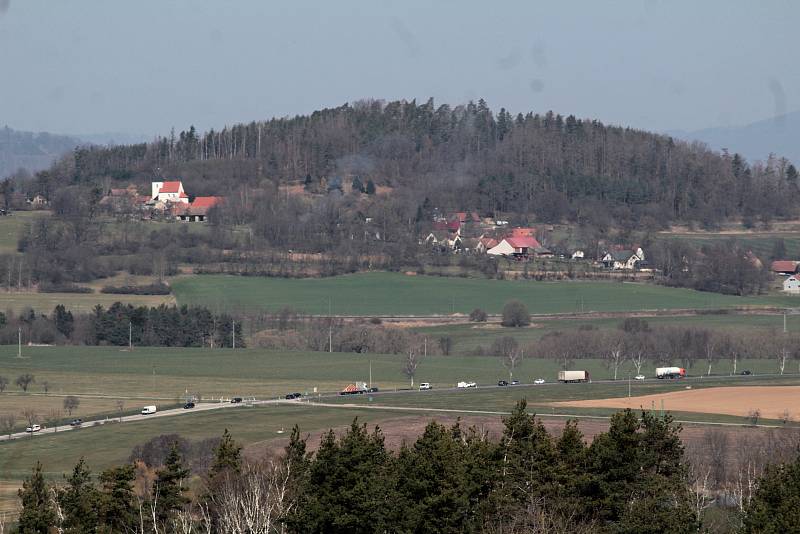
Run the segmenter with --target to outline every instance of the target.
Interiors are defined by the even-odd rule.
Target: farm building
[[[614,270],[633,270],[637,268],[639,263],[643,262],[643,258],[633,250],[616,250],[608,252],[602,257],[601,261],[605,267]]]
[[[799,262],[792,260],[777,260],[772,262],[770,269],[773,273],[781,275],[791,275],[796,273],[798,269]]]
[[[800,294],[800,276],[796,275],[789,275],[783,282],[783,291],[787,293]]]
[[[502,239],[496,246],[486,251],[488,255],[503,256],[521,258],[529,257],[535,254],[537,249],[542,249],[541,245],[534,237],[510,237]]]
[[[190,203],[186,206],[179,204],[172,208],[177,220],[188,222],[201,222],[205,221],[209,210],[223,201],[223,197],[210,196],[205,197],[197,197]]]

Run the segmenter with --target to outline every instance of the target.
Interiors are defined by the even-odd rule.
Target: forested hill
[[[16,131],[6,126],[0,129],[0,179],[4,178],[21,168],[33,172],[48,168],[55,160],[64,154],[73,150],[81,142],[71,137],[46,133],[36,133]]]
[[[143,185],[157,174],[181,177],[195,195],[222,194],[239,198],[238,191],[270,191],[280,184],[303,183],[307,190],[330,190],[330,184],[358,177],[360,182],[390,187],[411,214],[432,206],[448,210],[475,209],[483,213],[516,213],[529,220],[549,222],[568,220],[590,223],[597,218],[634,226],[643,222],[659,225],[675,220],[691,220],[712,224],[728,218],[768,218],[795,216],[798,196],[796,169],[783,159],[750,165],[737,155],[716,153],[699,144],[690,144],[670,137],[549,112],[514,115],[503,109],[494,114],[483,100],[459,106],[435,105],[432,99],[423,104],[412,101],[362,101],[301,116],[238,125],[201,134],[193,128],[148,144],[80,149],[39,177],[37,186],[46,194],[65,184],[136,183]]]

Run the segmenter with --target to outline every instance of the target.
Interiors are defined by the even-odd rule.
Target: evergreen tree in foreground
[[[215,458],[214,463],[211,468],[211,474],[212,478],[227,472],[238,473],[241,471],[241,448],[233,439],[227,428],[226,428],[219,444],[215,450]]]
[[[65,532],[74,533],[95,532],[99,525],[100,517],[100,494],[92,483],[91,474],[85,463],[85,459],[82,456],[78,463],[73,470],[72,475],[68,478],[66,487],[59,491],[59,501],[64,517],[62,526]]]
[[[176,512],[182,509],[189,501],[183,493],[187,490],[183,486],[184,479],[188,476],[189,472],[183,465],[178,448],[175,441],[166,459],[164,467],[157,471],[157,476],[154,483],[152,499],[155,503],[157,520],[163,525],[168,524]]]
[[[30,478],[23,482],[23,486],[18,493],[22,505],[17,528],[20,534],[48,534],[50,530],[56,523],[56,515],[48,492],[48,488],[42,473],[42,465],[37,461]]]
[[[101,501],[101,516],[102,524],[111,532],[125,532],[136,520],[136,512],[135,497],[132,486],[135,479],[134,465],[129,464],[107,470],[101,473],[100,480],[102,486]]]

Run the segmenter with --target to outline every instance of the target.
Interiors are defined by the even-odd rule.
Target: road
[[[125,422],[135,422],[164,417],[178,416],[207,411],[223,409],[233,409],[250,405],[287,404],[324,407],[345,408],[377,409],[401,411],[415,411],[465,413],[492,415],[503,415],[507,412],[415,407],[399,407],[395,406],[324,402],[325,399],[340,399],[338,392],[326,392],[314,397],[295,400],[276,399],[258,400],[253,399],[243,403],[215,402],[197,403],[194,409],[179,408],[162,410],[150,415],[133,414],[121,417],[97,419],[84,421],[80,429],[111,423]],[[404,395],[414,394],[425,395],[448,392],[497,389],[513,389],[523,387],[582,387],[583,384],[564,385],[559,382],[553,381],[541,385],[521,384],[516,386],[480,385],[475,388],[437,387],[433,390],[423,391],[407,389],[408,390],[380,391],[369,395],[381,396]],[[630,380],[631,384],[673,383],[677,384],[701,384],[705,381],[731,380],[745,383],[754,378],[778,378],[786,375],[770,374],[772,375],[726,376],[695,376],[677,380],[663,380],[652,378],[644,380]],[[55,427],[43,428],[33,436],[26,432],[21,432],[0,436],[0,441],[34,437],[40,435],[71,431],[75,429],[67,424]],[[627,377],[617,380],[593,380],[590,384],[615,384],[624,385],[629,381]],[[539,414],[543,417],[579,417],[572,414]],[[740,423],[712,423],[724,426],[738,426]],[[591,416],[579,416],[583,418],[594,418]],[[595,418],[606,419],[606,417],[596,416]]]

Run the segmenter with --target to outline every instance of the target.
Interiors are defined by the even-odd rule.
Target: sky
[[[789,0],[634,0],[536,1],[404,0],[273,1],[269,0],[0,0],[0,122],[15,129],[73,134],[112,132],[151,136],[194,126],[201,130],[238,122],[301,114],[366,98],[428,100],[456,105],[483,97],[494,110],[504,107],[513,112],[556,112],[651,130],[687,130],[743,124],[800,109],[800,70],[796,58],[800,2]]]

